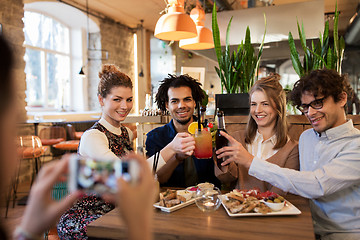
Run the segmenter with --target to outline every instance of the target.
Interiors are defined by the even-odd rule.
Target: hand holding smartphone
[[[83,190],[87,193],[93,193],[101,195],[105,193],[110,193],[115,194],[117,191],[117,179],[121,177],[132,184],[136,184],[139,178],[139,164],[135,161],[110,160],[95,159],[74,154],[70,156],[69,171],[68,186],[70,191]]]

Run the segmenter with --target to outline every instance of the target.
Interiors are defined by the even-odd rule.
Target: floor
[[[12,206],[12,202],[8,210],[8,215],[6,219],[5,216],[6,208],[5,199],[1,199],[1,207],[0,216],[2,224],[4,224],[5,228],[8,233],[9,234],[13,233],[16,227],[20,224],[22,217],[24,211],[26,206],[20,205],[15,204],[15,205],[14,209]],[[20,200],[23,196],[26,196],[28,191],[29,191],[30,186],[29,182],[24,182],[19,185],[19,192],[22,192],[18,195]],[[48,238],[50,240],[58,240],[59,238],[57,234],[55,226],[54,228],[50,230]]]

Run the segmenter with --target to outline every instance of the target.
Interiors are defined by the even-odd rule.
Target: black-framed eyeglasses
[[[323,106],[323,102],[326,98],[327,97],[322,97],[324,98],[316,99],[308,104],[301,104],[301,105],[297,107],[301,112],[306,113],[309,111],[309,107],[311,106],[312,108],[317,110],[322,108]]]

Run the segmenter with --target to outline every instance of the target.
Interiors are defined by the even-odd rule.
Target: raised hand
[[[139,165],[140,178],[134,186],[130,184],[120,177],[118,180],[118,184],[117,203],[120,209],[121,216],[129,227],[129,239],[151,239],[151,222],[153,210],[152,206],[155,200],[156,191],[155,182],[145,158],[139,155],[133,154],[129,154],[123,159],[131,161],[137,161]]]
[[[225,132],[221,130],[221,135],[225,137],[229,140],[229,146],[226,146],[216,151],[217,157],[220,158],[224,158],[224,156],[226,160],[220,165],[224,166],[230,163],[231,162],[235,162],[248,168],[249,168],[251,163],[254,156],[249,153],[242,145],[241,143],[240,143],[231,136]]]
[[[80,191],[76,191],[60,201],[55,201],[51,199],[51,191],[54,185],[68,170],[69,156],[65,156],[60,160],[46,164],[40,171],[37,178],[30,191],[30,195],[26,209],[20,225],[22,229],[34,235],[40,235],[47,229],[55,224],[64,211],[70,207],[82,194]]]
[[[195,147],[195,140],[193,136],[188,133],[184,132],[180,132],[182,133],[178,133],[175,137],[169,144],[169,145],[174,152],[176,154],[182,156],[183,154],[184,158],[193,154]]]

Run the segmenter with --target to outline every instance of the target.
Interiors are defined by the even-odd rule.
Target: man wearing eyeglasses
[[[299,195],[310,199],[310,204],[316,237],[323,240],[342,239],[350,240],[355,239],[360,239],[360,131],[353,126],[352,120],[346,120],[346,106],[348,95],[351,89],[345,76],[340,76],[336,71],[323,69],[314,71],[297,81],[291,94],[292,103],[307,117],[313,128],[303,132],[299,139],[300,171],[280,167],[252,156],[241,146],[238,146],[236,155],[223,163],[225,165],[232,161],[249,168],[249,174],[261,180],[266,181],[284,191]]]

